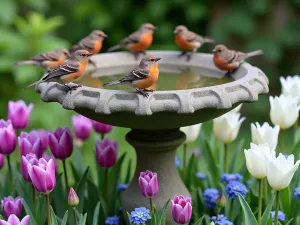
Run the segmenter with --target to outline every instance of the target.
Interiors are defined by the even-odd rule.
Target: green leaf
[[[291,203],[291,195],[290,188],[288,185],[288,187],[280,191],[280,199],[281,205],[284,210],[284,212],[288,215],[290,215]]]
[[[67,224],[68,216],[68,209],[65,213],[65,214],[61,223],[61,225],[66,225]]]
[[[165,225],[166,223],[166,211],[169,204],[171,200],[169,199],[165,204],[163,207],[159,216],[159,224],[161,225]]]
[[[22,201],[26,214],[30,216],[30,225],[37,225],[37,223],[33,214],[25,199],[23,197]]]
[[[239,142],[235,152],[231,165],[231,169],[230,170],[231,172],[235,172],[238,171],[238,166],[242,165],[241,164],[240,160],[241,158],[241,154],[244,154],[244,146],[245,140],[243,139],[240,141]]]
[[[242,196],[238,193],[238,195],[239,201],[243,209],[245,220],[245,225],[258,225],[258,224],[255,217],[250,208],[248,204]]]
[[[86,188],[85,188],[88,175],[89,169],[89,167],[87,167],[78,184],[76,188],[76,192],[79,198],[80,199],[81,199],[79,204],[77,208],[78,210],[78,211],[82,212],[83,210],[84,197]]]
[[[288,225],[291,224],[294,218],[292,218],[284,225]]]
[[[99,223],[99,217],[100,205],[100,201],[99,201],[95,209],[93,216],[93,225],[98,225]]]
[[[275,197],[276,196],[273,196],[267,207],[264,212],[262,216],[261,224],[259,225],[267,225],[269,217],[270,217],[270,213],[272,208]]]
[[[201,225],[204,218],[204,216],[201,217],[201,218],[194,223],[194,225]]]
[[[79,225],[86,225],[86,221],[87,215],[86,213],[82,216],[81,214],[79,221]]]
[[[51,225],[58,225],[58,224],[55,213],[54,212],[52,207],[50,205],[50,209],[51,221]]]

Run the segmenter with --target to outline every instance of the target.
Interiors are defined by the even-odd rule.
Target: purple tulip
[[[51,158],[54,162],[55,166],[55,170],[57,171],[58,167],[58,163],[56,159],[53,155],[50,155],[46,153],[44,153],[43,156],[44,160],[45,159],[48,163]]]
[[[96,141],[96,153],[97,161],[100,166],[105,168],[109,168],[113,166],[116,163],[118,150],[118,142],[116,141],[111,141],[107,139],[105,139],[101,141]]]
[[[95,121],[92,120],[92,124],[94,129],[95,129],[95,131],[103,135],[108,133],[112,130],[113,126],[111,125],[106,124]]]
[[[22,156],[21,161],[21,172],[23,177],[25,181],[30,182],[31,182],[30,175],[29,177],[28,170],[28,164],[34,165],[38,165],[38,160],[35,154],[31,153],[27,154],[26,156]]]
[[[49,133],[49,144],[51,151],[55,158],[63,160],[67,158],[72,154],[73,150],[73,140],[71,132],[69,129],[70,128],[57,128],[54,133]]]
[[[49,132],[45,130],[41,129],[39,130],[34,130],[30,132],[30,134],[33,133],[35,135],[39,136],[41,140],[41,147],[43,151],[43,152],[47,149],[48,145],[48,136]]]
[[[75,207],[79,205],[79,199],[74,189],[71,187],[68,195],[68,205],[72,206],[70,207]]]
[[[2,169],[4,165],[4,155],[2,154],[0,154],[0,169]]]
[[[38,159],[42,157],[44,150],[42,147],[41,139],[37,132],[31,132],[29,133],[23,132],[22,131],[20,137],[18,137],[19,147],[20,147],[21,155],[25,156],[26,155],[30,153],[34,153]]]
[[[29,224],[30,216],[28,215],[24,217],[20,222],[19,218],[15,215],[10,215],[7,221],[7,222],[4,220],[0,220],[0,225],[27,225]]]
[[[73,127],[76,137],[82,140],[85,140],[89,138],[91,133],[92,128],[92,124],[91,120],[86,117],[85,117],[81,115],[77,115],[72,117],[72,121]]]
[[[154,173],[148,170],[145,172],[141,172],[139,178],[139,182],[140,190],[143,195],[148,198],[150,198],[154,196],[158,193],[159,186],[158,184],[157,173]]]
[[[39,165],[32,165],[28,163],[28,172],[33,185],[37,190],[38,192],[47,193],[51,192],[54,188],[56,184],[55,169],[55,164],[53,160],[51,158],[48,163],[44,158],[40,158],[38,164]]]
[[[10,120],[6,121],[2,120],[0,120],[0,153],[3,154],[8,155],[14,151],[15,149],[17,140],[15,131],[12,125]]]
[[[12,102],[14,101],[9,101],[8,106],[8,119],[11,119],[13,127],[16,129],[23,129],[27,127],[29,119],[30,114],[33,108],[33,104],[29,104],[27,107],[26,103],[22,100],[18,100],[20,101]]]
[[[5,198],[1,201],[2,207],[2,211],[5,218],[9,218],[9,216],[13,214],[17,216],[18,218],[21,214],[22,210],[22,199],[20,197],[14,198],[10,196]]]
[[[191,198],[187,197],[186,199],[185,197],[180,195],[181,196],[174,196],[173,200],[171,201],[172,205],[172,215],[175,222],[179,224],[185,224],[189,222],[191,218],[192,213]]]

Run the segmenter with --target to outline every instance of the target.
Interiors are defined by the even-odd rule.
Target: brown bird
[[[150,47],[151,43],[152,45],[154,30],[157,28],[152,24],[148,23],[144,23],[139,29],[139,30],[131,34],[127,37],[122,40],[119,44],[112,47],[107,50],[108,52],[113,51],[114,51],[121,48],[125,48],[132,52],[135,56],[137,58],[140,53],[145,54],[145,50]]]
[[[102,47],[103,40],[108,37],[103,31],[99,30],[93,30],[88,36],[84,38],[76,44],[70,49],[70,52],[71,54],[78,50],[86,50],[93,54],[96,54],[100,52]]]
[[[225,74],[229,74],[233,72],[239,67],[241,63],[243,63],[245,59],[255,56],[264,54],[265,53],[261,50],[257,50],[252,52],[246,53],[240,52],[233,50],[228,49],[226,46],[222,45],[218,45],[212,50],[213,54],[213,61],[216,67],[222,70],[229,71]]]
[[[189,31],[187,27],[182,25],[180,25],[176,27],[174,31],[175,36],[175,40],[178,46],[183,49],[183,52],[178,56],[180,57],[185,55],[190,51],[196,52],[204,43],[212,43],[216,42],[212,39],[208,37],[204,37],[197,34],[191,31]],[[187,56],[187,60],[190,60],[191,56],[189,53]]]
[[[59,48],[54,51],[49,51],[42,54],[37,55],[32,57],[28,60],[24,61],[15,62],[15,65],[37,65],[46,69],[47,70],[51,70],[57,67],[63,63],[64,63],[68,56],[69,56],[69,52],[67,49],[63,48]]]
[[[54,81],[62,84],[70,89],[75,89],[81,86],[79,85],[68,85],[69,82],[76,80],[81,77],[85,70],[90,56],[94,54],[90,53],[86,50],[78,50],[74,52],[74,53],[67,61],[59,66],[55,69],[47,73],[38,81],[26,87],[30,87],[36,85],[40,83]]]

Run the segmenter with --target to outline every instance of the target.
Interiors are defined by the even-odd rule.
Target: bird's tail
[[[246,54],[246,58],[252,57],[255,56],[264,54],[265,53],[261,50],[255,50],[257,51],[250,52]]]
[[[119,43],[118,45],[116,45],[108,49],[107,52],[111,52],[119,49],[122,47]]]
[[[40,63],[32,60],[27,60],[25,61],[19,61],[14,63],[14,65],[18,66],[19,65],[40,65]]]
[[[204,37],[204,43],[215,43],[215,40],[208,37]]]
[[[31,84],[26,87],[27,88],[34,86],[43,82],[45,81],[43,80],[39,80]]]
[[[114,81],[103,84],[103,86],[108,86],[118,84],[122,82],[118,80],[119,81]]]

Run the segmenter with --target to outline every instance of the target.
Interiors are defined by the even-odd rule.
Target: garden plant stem
[[[187,144],[184,144],[183,147],[183,151],[184,149],[183,154],[183,167],[185,170],[186,166],[187,162],[186,163],[187,157]]]
[[[227,167],[228,153],[228,148],[227,144],[224,143],[224,166],[223,164],[224,168],[223,169],[224,173],[227,173]]]
[[[275,217],[275,221],[274,225],[278,225],[278,216],[279,206],[279,202],[280,198],[279,200],[279,193],[281,192],[277,191],[276,194],[276,202]]]
[[[234,201],[232,198],[230,201],[230,207],[229,220],[232,220],[233,207]]]
[[[150,206],[150,210],[152,211],[150,211],[152,215],[153,211],[153,207],[152,198],[149,198]]]
[[[267,178],[264,178],[264,183],[263,187],[264,189],[264,193],[265,207],[267,207],[269,201],[268,196],[268,189],[267,182]]]
[[[73,210],[74,224],[77,225],[78,224],[77,219],[76,213],[76,209],[74,206]]]
[[[65,160],[62,160],[64,173],[65,183],[66,189],[66,193],[68,193],[69,187],[68,182],[68,178],[66,166]]]
[[[50,208],[50,203],[49,194],[45,194],[46,200],[47,209],[47,213],[48,225],[51,225]]]
[[[13,183],[12,170],[10,160],[10,155],[7,155],[8,169],[9,173],[10,185],[10,189],[12,192],[13,187]]]
[[[261,179],[259,179],[259,191],[258,206],[258,224],[262,223],[261,222],[262,205],[262,196],[263,180]]]
[[[33,203],[34,203],[36,196],[35,188],[33,184],[32,185],[32,197]]]
[[[104,140],[104,136],[105,138],[104,134],[101,134],[101,140]]]
[[[280,152],[283,153],[284,153],[284,134],[285,134],[284,130],[280,130]]]
[[[294,125],[293,127],[294,129],[293,134],[294,132],[294,136],[295,138],[297,133],[298,127],[298,120],[297,120]]]
[[[104,181],[104,197],[108,203],[109,198],[108,195],[108,190],[109,186],[108,181],[108,168],[105,168]]]

